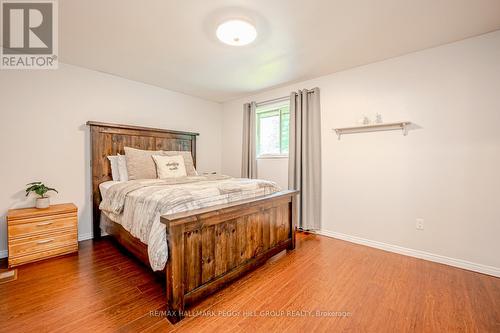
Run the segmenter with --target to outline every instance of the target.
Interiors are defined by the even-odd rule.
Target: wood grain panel
[[[239,259],[238,250],[238,241],[236,232],[236,228],[237,220],[231,220],[226,223],[226,229],[225,227],[226,235],[226,250],[228,254],[227,257],[227,270],[231,270],[238,265],[238,257]]]
[[[70,216],[63,218],[48,218],[46,217],[38,219],[29,221],[20,224],[10,225],[8,228],[8,232],[10,239],[14,240],[20,237],[26,237],[55,231],[60,230],[76,230],[77,224],[77,216]]]
[[[262,229],[262,246],[264,251],[269,249],[270,247],[271,239],[270,241],[271,218],[272,212],[276,210],[273,208],[267,210],[261,215],[260,220],[261,225]]]
[[[245,216],[246,217],[241,217],[237,219],[236,226],[237,247],[238,251],[237,254],[239,255],[238,262],[239,264],[243,263],[248,259],[247,250],[247,244],[248,240],[247,235],[247,217]]]
[[[216,242],[215,235],[215,226],[209,226],[202,229],[202,283],[205,283],[211,280],[215,277],[215,246]]]
[[[33,219],[42,219],[46,217],[53,217],[54,215],[61,216],[64,214],[69,214],[76,215],[77,211],[77,208],[74,204],[71,203],[67,204],[60,204],[52,205],[46,209],[28,208],[12,209],[8,211],[7,219],[10,225],[17,223],[16,221],[23,220],[19,223],[24,223]]]
[[[74,242],[66,246],[45,249],[45,250],[33,253],[31,253],[21,256],[17,256],[9,257],[9,267],[15,267],[20,265],[38,261],[44,259],[50,258],[56,256],[72,253],[78,251],[78,246],[76,242]]]
[[[283,241],[287,238],[287,234],[285,229],[285,225],[287,218],[288,214],[288,210],[283,207],[278,207],[277,210],[276,224],[277,228],[277,239],[278,243]]]
[[[68,233],[69,232],[45,234],[23,238],[13,239],[9,241],[9,257],[12,258],[30,254],[33,253],[40,252],[59,247],[70,246],[77,244],[77,237],[76,230],[72,231],[74,232]]]
[[[171,226],[170,224],[166,224],[167,242],[169,249],[169,256],[166,268],[166,298],[167,308],[170,312],[169,318],[173,323],[183,318],[182,312],[185,305],[185,267],[185,254],[186,252],[184,247],[185,243],[184,239],[185,235],[185,230],[184,225]]]
[[[277,209],[273,208],[274,209],[270,209],[269,213],[270,217],[269,228],[269,243],[270,247],[271,247],[275,246],[278,242],[277,223]]]
[[[227,242],[226,223],[223,223],[215,225],[215,276],[219,276],[227,271],[227,257],[228,259]]]
[[[281,226],[283,229],[283,236],[282,241],[286,240],[290,238],[290,228],[291,226],[289,222],[290,218],[290,213],[288,207],[289,206],[281,206],[280,208],[282,211],[281,215],[282,217]]]
[[[185,278],[184,283],[186,291],[190,291],[197,287],[197,286],[201,285],[202,277],[201,271],[202,265],[202,255],[201,230],[193,230],[185,233],[185,238],[184,236],[185,243],[184,247],[185,253],[185,262],[184,266],[185,270]]]
[[[230,271],[238,265],[258,256],[271,248],[270,235],[274,225],[278,226],[280,237],[274,244],[282,243],[288,239],[283,219],[289,219],[288,210],[288,205],[283,205],[265,210],[235,219],[226,221],[213,225],[203,225],[197,229],[185,228],[191,231],[185,233],[185,249],[186,253],[184,266],[186,270],[185,279],[185,284],[188,292],[205,283]],[[271,220],[278,209],[280,213],[280,219]],[[197,278],[201,268],[201,279]],[[199,229],[201,238],[197,237]],[[198,266],[195,261],[200,261]],[[197,255],[201,250],[201,256]]]
[[[255,231],[255,226],[256,214],[253,214],[246,217],[246,222],[247,220],[246,226],[247,244],[245,254],[245,260],[249,260],[253,255],[255,248],[255,236],[256,238]]]
[[[146,150],[155,150],[155,138],[147,136],[133,135],[126,136],[122,134],[118,134],[112,133],[114,134],[104,134],[104,136],[108,141],[107,135],[111,136],[112,145],[112,150],[119,152],[120,154],[124,154],[124,147],[128,147]]]
[[[182,140],[184,139],[172,138],[156,138],[155,148],[156,150],[177,151],[191,151],[191,141],[190,139]]]

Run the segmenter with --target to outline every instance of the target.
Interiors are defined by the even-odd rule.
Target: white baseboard
[[[4,258],[8,257],[8,251],[6,250],[0,250],[0,258]]]
[[[435,262],[473,271],[497,277],[500,277],[500,268],[495,267],[471,262],[459,259],[452,258],[427,252],[403,247],[353,236],[325,230],[317,231],[318,234],[338,239],[379,249],[400,254]]]
[[[78,241],[82,241],[91,239],[93,238],[93,234],[91,231],[90,233],[80,234],[78,236]]]

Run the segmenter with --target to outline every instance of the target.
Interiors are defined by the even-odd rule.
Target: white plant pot
[[[36,199],[36,203],[35,207],[39,209],[44,209],[49,207],[50,205],[50,198],[48,197],[44,197],[46,198],[38,198]]]

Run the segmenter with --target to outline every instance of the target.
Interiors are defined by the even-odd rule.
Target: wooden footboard
[[[172,322],[176,322],[183,318],[185,306],[195,302],[223,287],[227,284],[262,264],[269,258],[285,249],[295,249],[296,191],[283,191],[265,197],[160,217],[162,222],[166,225],[169,253],[169,257],[166,268],[167,308],[167,317]]]

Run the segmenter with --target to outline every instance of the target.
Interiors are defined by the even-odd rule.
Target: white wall
[[[486,35],[314,79],[223,104],[223,139],[222,172],[238,176],[241,162],[241,117],[242,103],[252,100],[259,101],[288,95],[293,90],[318,86],[321,90],[322,126],[323,214],[322,229],[326,234],[342,234],[428,252],[434,254],[500,268],[500,30]],[[339,142],[331,128],[352,125],[364,114],[382,113],[385,121],[410,120],[422,128],[411,131],[406,138],[399,132],[370,133],[345,136]],[[416,231],[415,218],[425,218],[424,231]]]
[[[198,171],[220,171],[221,141],[221,105],[167,90],[72,66],[61,64],[60,69],[52,71],[0,71],[0,144],[2,156],[0,164],[1,185],[0,198],[0,254],[5,256],[7,247],[5,217],[8,209],[33,205],[33,199],[25,200],[23,193],[24,184],[33,181],[43,181],[58,189],[60,194],[52,197],[54,203],[73,202],[79,207],[79,238],[91,237],[91,221],[89,149],[89,133],[85,123],[89,120],[138,125],[199,132],[197,155]]]
[[[288,189],[288,158],[280,158],[265,158],[257,159],[257,177],[263,179],[271,180],[276,182],[282,189]]]

